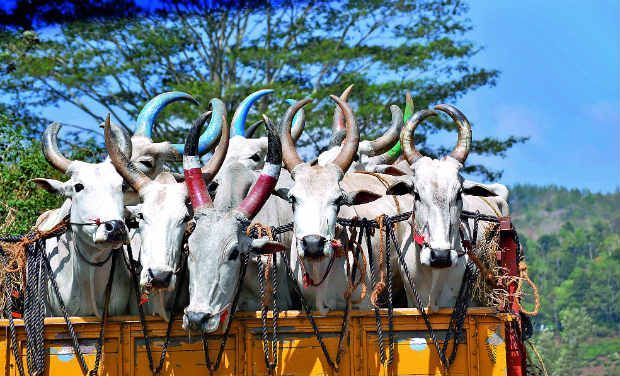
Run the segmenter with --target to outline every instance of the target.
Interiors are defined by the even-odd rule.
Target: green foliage
[[[34,224],[37,217],[46,209],[57,207],[62,203],[62,198],[49,194],[43,190],[36,188],[35,184],[28,180],[35,178],[42,177],[59,179],[61,174],[48,164],[41,151],[41,147],[39,142],[26,139],[20,131],[9,118],[4,115],[0,114],[0,143],[2,151],[0,167],[0,224],[0,233],[5,234],[9,233],[14,234],[26,233]]]
[[[555,186],[545,187],[521,185],[511,188],[511,211],[519,233],[529,267],[529,274],[538,286],[541,297],[541,312],[533,321],[538,332],[536,341],[552,374],[559,375],[578,373],[577,369],[599,366],[605,362],[604,369],[612,371],[618,367],[618,346],[620,327],[620,193],[596,194],[585,191],[563,189]]]
[[[23,132],[23,127],[17,125],[14,120],[0,113],[0,148],[1,152],[0,161],[0,234],[22,234],[27,232],[35,223],[38,216],[48,209],[59,207],[62,202],[63,198],[37,188],[31,179],[43,177],[57,179],[62,181],[67,179],[51,166],[46,160],[41,150],[41,143],[37,140],[27,138]],[[88,140],[83,143],[83,148],[75,149],[69,155],[73,158],[88,161],[96,160],[101,149],[95,146],[92,140]]]
[[[203,107],[197,108],[184,104],[176,104],[160,116],[159,136],[178,143],[187,130],[178,128],[172,114],[188,123],[204,110],[212,97],[222,97],[231,110],[251,91],[266,87],[275,89],[277,95],[259,104],[259,112],[267,111],[267,104],[273,118],[285,111],[284,99],[311,96],[320,100],[313,105],[307,128],[301,141],[314,154],[328,143],[334,103],[327,99],[328,95],[339,93],[349,84],[356,84],[351,99],[361,132],[367,138],[375,137],[389,126],[388,104],[403,105],[405,90],[411,91],[418,109],[441,102],[452,102],[473,89],[494,84],[499,72],[471,65],[470,60],[481,48],[465,36],[472,26],[467,18],[467,5],[457,0],[391,1],[311,1],[283,1],[272,7],[269,3],[251,8],[208,8],[162,2],[163,11],[148,17],[61,24],[43,33],[7,31],[1,34],[0,63],[6,73],[0,79],[0,86],[4,94],[0,102],[19,118],[32,117],[38,108],[64,103],[73,105],[99,123],[108,111],[123,125],[129,128],[143,104],[155,95],[168,90],[189,91],[201,101]],[[503,156],[506,150],[525,139],[508,136],[504,139],[475,140],[473,153]],[[441,129],[454,129],[454,125],[445,119],[435,119],[417,132],[418,147],[425,153],[436,154],[441,150],[426,144],[426,136]],[[468,165],[467,170],[489,179],[498,178],[502,172],[488,169],[481,165]],[[30,121],[36,131],[49,120]]]

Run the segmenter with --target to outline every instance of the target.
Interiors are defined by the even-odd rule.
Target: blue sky
[[[501,74],[496,87],[479,89],[464,96],[457,103],[473,124],[473,137],[513,134],[531,137],[529,141],[510,150],[506,159],[493,157],[481,159],[485,164],[505,171],[501,181],[506,184],[523,183],[554,184],[606,192],[613,191],[620,185],[620,11],[618,1],[493,1],[474,0],[470,3],[470,15],[474,28],[469,37],[485,48],[472,61],[481,66],[500,70]]]
[[[470,17],[474,28],[469,34],[469,38],[485,48],[472,60],[477,66],[501,70],[497,86],[483,88],[469,93],[455,103],[472,121],[474,138],[513,135],[530,136],[529,141],[510,150],[506,158],[492,157],[469,157],[492,168],[505,170],[501,183],[555,184],[568,187],[586,188],[596,192],[611,192],[620,186],[620,14],[619,1],[499,1],[470,0]],[[65,123],[86,124],[92,120],[67,106],[45,110],[46,115]],[[437,143],[450,144],[454,143],[454,134],[442,134],[431,140]]]

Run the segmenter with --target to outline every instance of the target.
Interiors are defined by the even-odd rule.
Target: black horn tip
[[[194,122],[188,134],[185,142],[184,151],[184,155],[189,156],[198,156],[198,146],[201,129],[211,116],[212,111],[207,111],[199,116]]]
[[[276,165],[280,165],[282,162],[282,150],[281,141],[278,134],[278,130],[269,118],[263,113],[263,121],[267,130],[268,144],[268,151],[266,161],[269,163]]]

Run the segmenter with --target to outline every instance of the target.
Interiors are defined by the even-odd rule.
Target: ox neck
[[[113,248],[103,249],[95,247],[89,242],[84,240],[84,236],[80,236],[73,228],[69,228],[65,234],[69,248],[71,257],[73,276],[73,288],[78,290],[80,296],[84,298],[91,311],[98,317],[103,317],[103,312],[98,303],[100,302],[102,307],[105,297],[105,289],[112,263],[114,260],[111,254],[114,250]],[[81,258],[85,257],[88,262]]]

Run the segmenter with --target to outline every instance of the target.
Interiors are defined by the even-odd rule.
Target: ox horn
[[[73,161],[65,157],[60,151],[58,145],[57,135],[61,125],[55,121],[47,127],[44,132],[43,137],[42,147],[45,158],[51,165],[64,174]]]
[[[345,129],[345,120],[342,112],[338,105],[335,107],[332,126],[332,133],[336,133],[337,131]],[[347,101],[351,91],[354,85],[352,84],[345,89],[340,96],[340,99],[345,102]]]
[[[299,164],[303,162],[296,150],[295,142],[291,134],[292,121],[295,114],[306,105],[312,101],[312,99],[301,100],[289,107],[283,118],[280,126],[282,149],[282,157],[287,170],[292,173],[293,169]]]
[[[231,122],[232,136],[239,136],[246,137],[245,125],[247,118],[248,113],[251,107],[256,101],[265,96],[274,92],[274,90],[270,89],[263,89],[258,91],[251,94],[247,97],[240,103],[236,109]]]
[[[343,146],[339,153],[332,163],[339,167],[343,173],[347,171],[351,164],[355,155],[356,155],[359,143],[359,133],[354,115],[352,110],[348,103],[334,95],[330,95],[331,99],[337,103],[343,113],[346,124],[346,135]]]
[[[262,119],[258,121],[249,126],[246,131],[246,137],[248,138],[252,138],[257,129],[264,123],[264,120]]]
[[[424,109],[415,113],[408,121],[405,127],[401,132],[400,141],[405,157],[409,164],[412,164],[423,156],[416,148],[414,140],[414,133],[418,125],[425,119],[431,116],[435,116],[438,114],[432,110]]]
[[[468,120],[462,112],[452,105],[444,104],[435,105],[435,109],[448,114],[458,126],[458,137],[456,146],[449,155],[463,164],[467,158],[471,148],[472,136],[471,126]]]
[[[229,144],[230,133],[230,129],[227,124],[225,116],[222,115],[221,120],[223,124],[222,131],[219,142],[212,156],[209,161],[206,165],[202,167],[203,178],[207,184],[213,179],[223,164],[226,156]],[[216,116],[213,113],[212,116]]]
[[[277,183],[282,165],[282,148],[281,141],[276,128],[268,117],[263,114],[264,123],[267,129],[268,149],[265,164],[258,179],[248,194],[238,206],[235,211],[244,218],[242,219],[251,220],[259,212],[271,194]]]
[[[402,152],[402,148],[399,140],[391,149],[377,157],[377,164],[393,164],[398,158]],[[406,92],[406,101],[405,108],[403,116],[403,122],[406,123],[411,117],[413,115],[414,107],[413,101],[410,92]]]
[[[158,95],[147,102],[140,112],[137,119],[134,135],[138,135],[150,138],[152,138],[152,134],[155,120],[160,111],[169,104],[178,101],[189,101],[195,104],[199,103],[189,94],[177,91],[173,91],[171,92],[166,92]]]
[[[295,113],[292,126],[291,133],[292,138],[295,143],[298,141],[305,127],[305,112],[303,108],[301,108]],[[294,105],[297,101],[293,99],[286,99],[287,103],[290,105]]]
[[[226,113],[226,108],[224,102],[218,98],[213,98],[210,103],[212,114],[209,124],[200,137],[198,143],[198,155],[201,156],[212,150],[222,131],[223,122],[222,121],[223,117]],[[176,155],[182,155],[184,150],[185,144],[172,144]]]
[[[201,128],[207,120],[212,115],[212,111],[208,111],[195,120],[186,138],[183,156],[183,169],[185,181],[194,211],[196,212],[202,209],[214,207],[212,201],[208,193],[201,166],[200,157],[198,153],[199,136]],[[221,137],[229,131],[224,131]]]
[[[110,122],[110,114],[107,115],[104,125],[104,135],[106,147],[112,163],[117,171],[130,186],[137,192],[138,192],[152,181],[146,174],[136,167],[134,163],[129,158],[131,157],[124,152],[120,146],[129,140],[129,136],[123,131],[121,136],[113,131],[113,127]]]
[[[393,104],[390,108],[392,116],[392,125],[382,136],[370,142],[370,149],[367,156],[376,156],[389,150],[398,140],[402,129],[404,125],[403,118],[403,114],[399,107]]]

